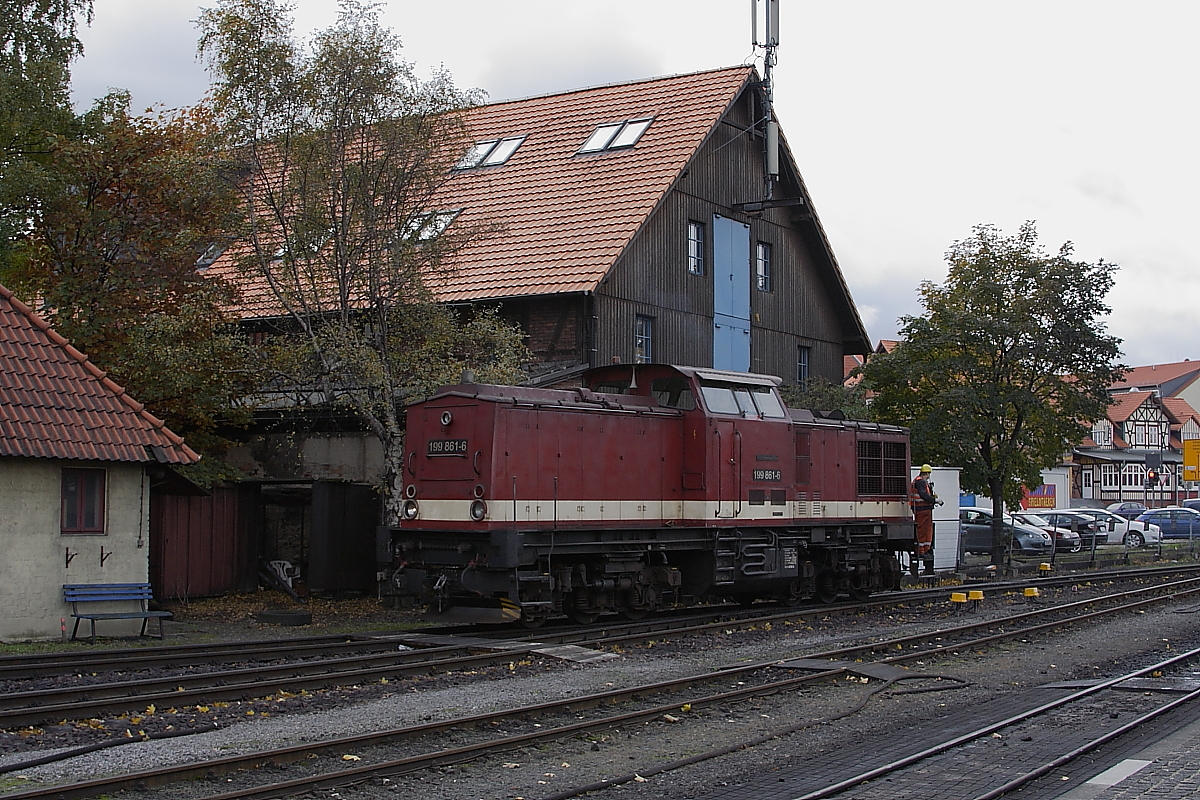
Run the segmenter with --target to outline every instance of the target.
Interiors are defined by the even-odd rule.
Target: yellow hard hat
[[[931,473],[932,469],[931,465],[927,464],[923,464],[920,468],[919,473]]]

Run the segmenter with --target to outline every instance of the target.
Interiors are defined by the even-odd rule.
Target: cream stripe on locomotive
[[[906,501],[790,501],[786,506],[752,505],[745,501],[672,501],[652,500],[630,501],[522,500],[487,500],[487,514],[485,521],[494,522],[545,522],[578,522],[633,521],[671,519],[724,519],[778,521],[785,519],[811,519],[828,518],[871,519],[906,516],[910,513]],[[417,498],[419,510],[418,520],[470,522],[471,500],[438,500]]]

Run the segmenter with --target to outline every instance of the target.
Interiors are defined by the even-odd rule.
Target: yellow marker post
[[[984,598],[984,592],[981,590],[970,590],[968,594],[968,599],[971,603],[971,609],[976,610]]]
[[[1024,596],[1029,603],[1034,603],[1039,598],[1040,594],[1038,587],[1026,587],[1024,590]]]
[[[964,592],[953,592],[950,597],[950,600],[953,605],[955,615],[961,613],[968,600],[967,594]]]

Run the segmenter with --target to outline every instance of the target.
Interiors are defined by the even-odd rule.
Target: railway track
[[[608,647],[663,637],[702,633],[739,627],[802,622],[836,613],[850,613],[944,599],[948,590],[937,588],[893,593],[876,600],[799,610],[765,606],[736,610],[724,607],[704,613],[627,623],[537,631],[537,642],[528,640],[529,631],[485,629],[479,636],[440,637],[429,633],[395,633],[358,637],[322,637],[271,643],[147,648],[86,654],[75,660],[51,656],[9,659],[0,663],[0,679],[25,672],[38,677],[80,675],[75,685],[23,689],[15,682],[0,697],[0,727],[9,729],[63,719],[78,719],[133,712],[152,704],[175,707],[266,696],[276,692],[295,692],[444,672],[484,668],[544,653],[557,646]],[[194,665],[202,657],[208,669],[138,678],[138,671]],[[1135,577],[1152,578],[1182,574],[1200,577],[1199,568],[1140,570]],[[1078,583],[1079,578],[1057,576],[1036,581],[1042,587]],[[1030,584],[1026,581],[987,584],[992,592],[1019,589]],[[1118,576],[1088,575],[1091,583]],[[117,674],[107,680],[100,670]],[[96,670],[96,679],[81,676]],[[1155,586],[1138,591],[1161,591]]]
[[[1200,658],[1199,647],[1070,692],[1063,696],[995,721],[991,721],[878,767],[867,769],[828,786],[798,796],[794,800],[822,800],[844,796],[852,792],[855,798],[865,799],[875,796],[891,796],[904,789],[897,785],[898,776],[935,758],[989,738],[1032,741],[1033,737],[1020,736],[1029,722],[1080,704],[1095,702],[1098,696],[1149,675],[1162,677]],[[993,787],[971,796],[976,800],[994,800],[1068,765],[1080,758],[1162,716],[1200,698],[1199,688],[1168,700],[1138,701],[1144,708],[1131,720],[1087,732],[1082,742],[1051,755],[1045,752],[1047,745],[1043,740],[1037,743],[1038,752],[1027,760],[1029,765],[1017,769],[993,770],[990,776]],[[922,785],[929,788],[933,780],[926,768],[920,778]],[[886,788],[878,786],[881,779],[889,781]],[[1010,752],[1007,761],[1018,761]]]
[[[266,641],[155,646],[0,656],[0,681],[133,670],[184,668],[264,661],[312,659],[393,651],[395,638],[401,631],[300,637]],[[420,631],[433,635],[465,635],[473,638],[507,640],[535,638],[545,643],[566,644],[595,639],[599,632],[628,632],[665,633],[676,627],[791,614],[837,614],[945,598],[949,587],[932,587],[880,594],[867,601],[814,606],[778,611],[783,607],[763,604],[748,608],[729,605],[695,609],[675,615],[662,615],[637,622],[606,621],[588,626],[564,624],[529,630],[511,626],[452,626],[424,628]],[[981,588],[993,591],[1007,591],[1033,585],[1048,587],[1119,580],[1148,579],[1174,575],[1200,574],[1200,565],[1169,565],[1160,567],[1090,571],[1002,581],[967,581],[961,588]]]
[[[64,719],[80,719],[134,712],[151,704],[176,707],[267,696],[276,692],[296,692],[446,672],[484,668],[548,652],[553,647],[567,645],[601,648],[667,637],[770,624],[799,623],[837,613],[852,613],[945,599],[947,588],[934,588],[889,594],[877,600],[794,610],[765,605],[744,609],[728,607],[671,618],[536,631],[537,641],[529,641],[529,631],[487,628],[474,636],[441,636],[425,633],[388,633],[362,637],[319,637],[270,643],[146,648],[81,655],[77,660],[52,656],[10,658],[0,662],[0,679],[21,674],[40,677],[80,675],[75,685],[21,689],[21,683],[10,683],[0,698],[0,730]],[[1184,574],[1200,581],[1200,567],[1141,570],[1133,577],[1150,578]],[[202,657],[206,668],[138,678],[138,671],[193,666]],[[1080,583],[1078,576],[1056,576],[1035,581],[1041,587]],[[994,592],[1028,587],[1029,580],[985,584]],[[1126,573],[1088,575],[1089,583],[1130,576]],[[1162,590],[1151,586],[1136,591],[1151,592]]]
[[[855,644],[782,663],[777,659],[640,686],[627,687],[580,697],[352,737],[83,782],[11,793],[10,798],[87,797],[128,788],[150,788],[189,778],[233,774],[241,784],[255,767],[266,765],[310,765],[314,756],[353,752],[359,755],[339,769],[256,786],[243,786],[211,796],[222,799],[279,797],[480,758],[487,755],[657,718],[731,703],[828,681],[851,673],[881,676],[881,671],[944,654],[970,651],[1002,641],[1016,639],[1200,593],[1200,585],[1194,579],[1175,582],[1164,595],[1145,588],[990,620],[975,620],[962,625]],[[885,680],[934,681],[939,676],[898,670]],[[469,730],[482,731],[455,747],[436,746],[451,732],[460,739]],[[617,703],[634,706],[619,713],[605,713]],[[566,797],[603,787],[592,785],[557,797]],[[766,738],[782,737],[793,730],[772,731]],[[399,742],[403,742],[407,754],[395,757]],[[846,659],[875,659],[865,666]],[[501,727],[508,735],[490,734]],[[723,753],[700,754],[708,759]],[[681,763],[662,767],[668,769],[685,765]],[[615,778],[604,785],[622,782]]]

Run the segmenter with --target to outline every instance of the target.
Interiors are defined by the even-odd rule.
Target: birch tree
[[[456,209],[436,207],[434,199],[468,142],[458,113],[478,100],[474,94],[459,91],[444,71],[420,81],[411,66],[398,58],[400,40],[379,22],[377,5],[354,0],[340,0],[337,22],[302,46],[292,33],[289,5],[276,0],[223,0],[200,16],[201,48],[214,76],[214,103],[245,171],[238,185],[247,222],[236,250],[245,284],[269,298],[262,315],[280,317],[272,350],[279,355],[278,387],[295,389],[295,400],[349,408],[384,446],[386,496],[394,500],[403,456],[403,401],[428,388],[431,378],[457,380],[452,371],[471,366],[482,380],[512,381],[524,352],[519,333],[493,313],[455,312],[435,305],[429,284],[447,273],[450,257],[492,230],[455,223]]]

